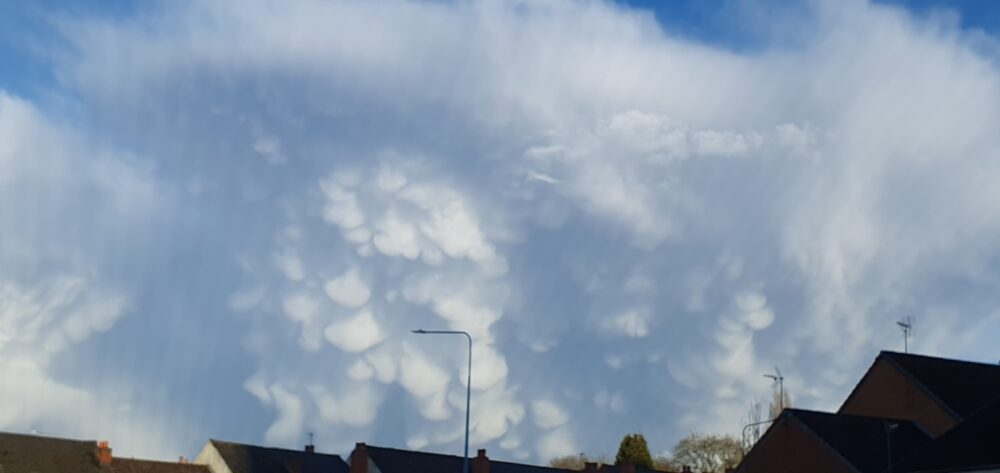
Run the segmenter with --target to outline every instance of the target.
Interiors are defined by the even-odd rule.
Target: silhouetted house
[[[881,352],[836,414],[789,409],[782,413],[746,456],[736,471],[742,473],[821,472],[886,472],[901,473],[1000,472],[1000,366],[988,364],[892,352]]]
[[[52,473],[96,473],[108,470],[101,468],[110,465],[111,452],[106,442],[86,441],[9,433],[0,433],[0,471],[7,473],[21,472]]]
[[[352,473],[457,473],[462,471],[463,457],[459,456],[371,446],[358,442],[349,459]],[[487,457],[485,449],[480,449],[475,457],[469,459],[469,473],[581,473],[581,470],[574,470],[492,460]],[[598,468],[596,464],[588,463],[583,471],[585,473],[659,473],[654,471],[629,465],[623,466],[604,465]]]
[[[112,459],[111,468],[112,473],[210,473],[209,467],[203,465],[181,462],[168,462],[148,460],[120,458]]]
[[[227,442],[211,439],[193,461],[194,463],[207,466],[212,473],[350,473],[348,465],[339,455],[317,453],[312,445],[308,445],[302,450],[280,449]]]
[[[598,467],[593,463],[586,463],[582,473],[671,473],[664,471],[647,469],[630,464],[616,465],[602,465]]]
[[[827,413],[797,409],[786,409],[758,441],[736,470],[740,473],[766,472],[771,473],[791,472],[844,473],[878,473],[889,467],[890,460],[895,463],[932,439],[927,433],[913,422],[905,420]]]
[[[1000,401],[994,401],[990,405],[971,415],[963,422],[897,463],[893,467],[893,472],[918,473],[959,472],[1000,472]]]
[[[1000,366],[996,365],[885,351],[882,351],[837,412],[845,414],[896,418],[913,420],[933,435],[940,435],[1000,396]]]

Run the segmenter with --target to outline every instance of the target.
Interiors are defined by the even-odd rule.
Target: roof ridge
[[[274,450],[295,453],[305,453],[305,450],[291,449],[290,448],[266,446],[245,443],[228,441],[210,438],[208,443],[217,444],[227,444],[242,447],[246,447],[269,450]],[[335,453],[323,453],[315,450],[312,454],[316,455],[333,456],[340,457],[340,455]]]
[[[907,419],[892,417],[875,416],[851,414],[840,413],[797,408],[786,408],[785,411],[791,411],[792,414],[799,412],[821,414],[834,417],[864,419],[888,421],[893,421],[913,424],[916,425],[911,419]]]
[[[30,433],[12,432],[0,431],[0,435],[5,435],[40,439],[80,443],[91,443],[96,445],[98,441],[89,439],[77,439],[62,437],[57,437],[49,435],[41,435]]]
[[[857,473],[861,473],[861,469],[851,461],[838,450],[831,445],[828,440],[818,433],[805,422],[789,413],[790,420],[793,420],[798,424],[809,434],[815,438],[834,456],[838,458]],[[772,426],[776,424],[776,422],[771,424]],[[785,415],[783,412],[780,417]],[[820,411],[811,411],[815,413]]]
[[[906,357],[929,359],[963,364],[978,365],[1000,369],[1000,364],[982,361],[976,361],[954,358],[950,358],[939,356],[935,356],[923,354],[911,353],[888,350],[881,350],[879,355],[886,355]]]

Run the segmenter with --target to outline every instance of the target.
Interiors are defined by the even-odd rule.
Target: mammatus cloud
[[[185,428],[202,439],[213,435],[296,447],[311,430],[321,447],[344,452],[357,440],[452,452],[461,443],[467,369],[465,338],[410,334],[413,328],[465,330],[473,337],[473,442],[507,457],[540,461],[576,452],[610,453],[622,434],[642,430],[657,451],[691,431],[736,432],[750,399],[769,393],[761,374],[779,365],[797,405],[834,408],[879,348],[898,348],[893,320],[916,315],[921,328],[920,352],[988,359],[997,325],[998,149],[1000,74],[982,33],[963,32],[950,23],[860,1],[811,3],[797,14],[811,27],[741,54],[662,31],[651,15],[603,2],[360,3],[307,1],[290,4],[258,1],[163,5],[151,13],[56,22],[74,54],[53,54],[61,93],[73,96],[88,119],[76,127],[115,153],[56,138],[28,103],[6,97],[0,103],[0,180],[3,263],[28,261],[32,271],[0,277],[3,294],[0,363],[14,363],[20,346],[41,383],[54,383],[44,350],[28,339],[46,288],[87,287],[44,321],[59,337],[37,340],[68,354],[91,341],[113,345],[129,317],[164,329],[154,335],[199,356],[177,357],[178,372],[211,365],[185,400],[210,412]],[[247,397],[257,430],[227,427],[227,408]],[[42,165],[24,156],[58,155],[73,167]],[[103,209],[98,223],[73,217],[82,207]],[[3,426],[26,428],[32,421],[0,415]],[[94,397],[101,384],[90,384],[71,392]],[[28,214],[41,215],[35,228],[17,225]],[[150,216],[163,216],[158,233],[144,226]],[[175,417],[183,407],[166,401],[159,407]],[[140,259],[155,255],[155,271]]]
[[[0,383],[0,428],[91,438],[109,438],[127,450],[143,454],[158,454],[164,448],[179,448],[170,426],[161,416],[133,409],[128,381],[112,376],[103,378],[103,385],[65,373],[66,359],[81,345],[100,338],[132,310],[131,298],[107,273],[114,272],[99,260],[105,243],[113,243],[128,247],[143,236],[144,216],[168,208],[151,178],[122,157],[108,155],[79,136],[52,123],[29,103],[0,93],[0,228],[4,228],[0,251],[0,369],[4,374]],[[92,367],[76,365],[77,374],[100,373],[99,359],[92,359]],[[133,231],[120,232],[120,227],[138,225]],[[80,219],[108,227],[91,227]],[[140,431],[149,435],[133,435]]]

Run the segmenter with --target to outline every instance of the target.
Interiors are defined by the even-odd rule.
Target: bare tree
[[[583,452],[576,455],[568,455],[551,459],[549,463],[551,467],[574,470],[583,470],[586,462],[591,462],[596,463],[598,466],[610,464],[606,456],[594,457],[593,458],[586,456]]]
[[[689,466],[694,471],[705,473],[724,473],[726,469],[735,467],[742,459],[743,451],[739,441],[733,435],[702,435],[693,433],[678,442],[674,449],[672,461],[674,466]]]
[[[772,399],[768,411],[768,418],[774,420],[781,414],[781,410],[792,407],[791,399],[787,389],[783,389],[781,390],[775,390],[772,395]]]
[[[742,438],[741,439],[744,451],[748,451],[759,439],[766,428],[766,419],[764,419],[764,415],[762,403],[759,399],[754,398],[750,403],[746,416],[743,420]]]

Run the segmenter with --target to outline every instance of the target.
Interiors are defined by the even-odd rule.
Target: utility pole
[[[465,439],[463,465],[463,473],[469,473],[468,465],[469,461],[468,449],[469,441],[470,410],[471,392],[472,347],[472,342],[471,335],[464,331],[434,331],[419,329],[411,331],[417,334],[460,334],[465,336],[468,341],[468,360],[467,383],[467,397],[465,423]]]

